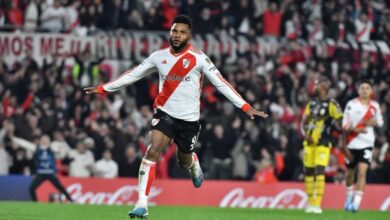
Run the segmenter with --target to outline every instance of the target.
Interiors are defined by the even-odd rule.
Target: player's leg
[[[176,121],[175,128],[177,131],[174,142],[178,145],[177,152],[178,162],[180,167],[188,170],[192,178],[193,185],[197,188],[201,187],[204,179],[200,164],[197,156],[194,150],[196,149],[199,135],[201,128],[200,124],[197,122],[192,122]]]
[[[159,158],[161,153],[167,145],[171,142],[171,138],[169,137],[159,130],[153,129],[151,132],[151,143],[148,148],[145,156],[142,161],[139,169],[138,184],[138,201],[133,210],[129,212],[129,216],[132,218],[136,217],[141,218],[148,216],[147,204],[150,191],[153,182],[155,177],[156,167],[156,163]]]
[[[328,164],[330,155],[330,147],[321,145],[322,146],[317,146],[315,149],[315,183],[314,190],[313,194],[315,195],[315,206],[316,208],[314,212],[318,214],[322,213],[321,205],[324,192],[325,188],[325,168]]]
[[[40,174],[36,175],[34,179],[32,181],[29,187],[29,190],[31,198],[33,201],[37,201],[36,192],[36,190],[46,179],[44,175],[38,175]]]
[[[191,153],[186,153],[182,152],[178,147],[177,152],[177,153],[179,164],[180,167],[188,170],[192,178],[193,185],[197,188],[201,187],[202,184],[204,179],[203,173],[197,156],[195,152]]]
[[[358,210],[363,196],[364,188],[366,184],[366,177],[367,171],[369,167],[369,164],[364,162],[359,162],[357,166],[357,175],[356,190],[354,194],[353,203],[353,207],[352,211],[356,211]]]
[[[314,192],[314,176],[315,172],[314,165],[314,147],[305,145],[304,143],[304,154],[303,158],[304,168],[304,175],[305,175],[304,179],[305,185],[305,189],[308,199],[308,206],[305,212],[307,213],[311,213],[312,212],[312,208],[315,204],[313,190]]]
[[[59,180],[55,175],[52,175],[48,177],[49,180],[60,192],[64,194],[68,201],[73,202],[73,200],[64,187]]]
[[[353,202],[354,192],[353,186],[355,181],[355,175],[357,162],[353,161],[346,160],[347,173],[346,176],[346,200],[344,206],[345,210],[347,211],[351,211]],[[354,158],[357,159],[355,155],[355,151],[353,150],[351,150],[351,152]]]

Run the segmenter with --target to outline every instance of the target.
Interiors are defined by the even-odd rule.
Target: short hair
[[[367,84],[371,86],[369,87],[373,87],[373,83],[368,79],[363,79],[358,82],[358,86],[362,85],[363,84]]]
[[[318,77],[317,82],[318,83],[326,82],[328,85],[329,86],[331,86],[332,83],[331,82],[328,77],[327,77],[323,75],[322,75]]]
[[[192,26],[192,21],[190,17],[186,15],[179,15],[177,16],[173,19],[173,20],[172,24],[179,23],[187,24],[191,30]]]

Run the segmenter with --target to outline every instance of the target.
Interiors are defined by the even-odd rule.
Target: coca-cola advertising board
[[[262,185],[255,182],[233,181],[216,181],[206,180],[203,186],[198,189],[193,187],[191,180],[162,180],[156,179],[150,193],[150,205],[207,206],[234,207],[269,208],[304,208],[307,204],[307,198],[304,191],[304,187],[303,183],[279,183],[266,185]],[[123,178],[113,179],[108,179],[90,178],[86,179],[68,178],[61,178],[62,183],[66,186],[67,190],[76,201],[81,204],[133,205],[137,199],[137,179],[127,179]],[[390,186],[386,185],[367,185],[361,207],[363,209],[381,210],[383,211],[390,210]],[[341,185],[327,184],[323,204],[323,208],[342,209],[345,197],[345,187]],[[38,201],[48,201],[57,192],[50,183],[46,182],[38,189]]]

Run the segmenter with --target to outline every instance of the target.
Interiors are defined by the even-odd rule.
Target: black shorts
[[[362,162],[365,163],[370,164],[372,159],[372,147],[366,147],[368,148],[360,149],[350,149],[350,151],[353,156],[353,161],[350,161],[346,160],[346,164],[347,168],[352,169],[356,167],[358,163]]]
[[[192,122],[182,120],[174,118],[162,111],[158,109],[154,115],[151,124],[151,130],[155,129],[160,131],[166,135],[170,138],[174,139],[174,141],[177,145],[180,150],[185,153],[191,153],[196,149],[199,135],[201,130],[201,126],[198,121]]]

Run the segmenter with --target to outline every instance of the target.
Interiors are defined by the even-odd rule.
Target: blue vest
[[[54,154],[50,148],[44,149],[41,148],[40,145],[37,145],[37,147],[36,151],[34,155],[35,164],[36,168],[36,173],[39,174],[55,174],[56,172],[56,165],[55,158]]]

